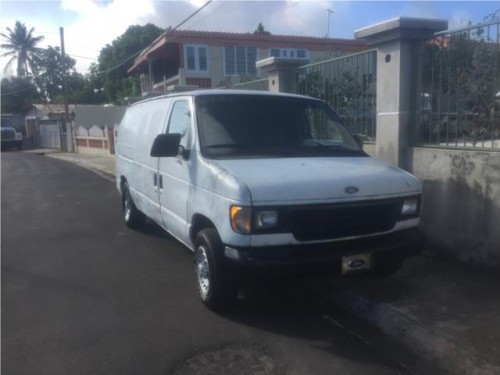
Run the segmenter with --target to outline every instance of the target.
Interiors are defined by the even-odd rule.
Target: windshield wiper
[[[213,149],[228,148],[235,149],[239,149],[245,152],[256,152],[260,153],[265,152],[265,153],[272,152],[278,152],[282,154],[288,154],[286,155],[295,154],[293,149],[276,146],[270,145],[254,145],[231,143],[227,143],[225,144],[218,144],[207,146],[205,148]]]
[[[306,149],[311,150],[318,149],[316,150],[339,151],[344,151],[348,152],[359,153],[361,150],[351,148],[345,145],[341,144],[325,144],[319,141],[313,140],[308,140],[309,144],[303,145],[299,148],[302,149]]]
[[[233,143],[227,143],[223,144],[217,144],[206,146],[204,147],[208,148],[212,148],[214,149],[221,148],[227,148],[242,147],[246,147],[246,145],[239,144]]]

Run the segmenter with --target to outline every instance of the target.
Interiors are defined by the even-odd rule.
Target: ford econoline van
[[[362,272],[384,275],[397,271],[405,258],[418,252],[422,243],[418,228],[421,205],[421,183],[412,175],[390,164],[370,157],[362,149],[362,139],[351,134],[334,111],[323,101],[303,96],[246,91],[215,90],[202,90],[165,95],[139,102],[128,107],[117,133],[116,184],[122,198],[124,220],[130,228],[140,228],[149,217],[194,252],[195,278],[201,299],[209,308],[216,309],[225,306],[237,297],[239,271],[257,268],[271,272],[275,268],[318,265],[331,272],[344,274]]]

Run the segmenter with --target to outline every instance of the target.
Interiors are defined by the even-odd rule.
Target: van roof
[[[165,98],[170,98],[182,96],[186,97],[187,96],[195,97],[200,96],[225,95],[244,95],[265,96],[284,97],[297,98],[301,98],[316,99],[300,95],[283,93],[279,93],[263,91],[251,90],[220,89],[198,89],[196,90],[173,93],[157,96],[139,101],[130,105],[131,106],[151,101],[158,100]]]

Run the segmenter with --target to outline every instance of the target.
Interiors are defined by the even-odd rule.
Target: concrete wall
[[[462,261],[480,263],[492,266],[500,266],[500,152],[450,150],[427,148],[412,148],[409,153],[410,161],[410,171],[420,178],[423,184],[424,196],[424,208],[422,218],[422,228],[429,240],[441,247],[441,250],[457,258]]]
[[[95,125],[88,129],[83,126],[74,129],[74,136],[76,148],[76,152],[84,154],[90,154],[105,155],[114,154],[114,128],[101,128]]]
[[[126,110],[126,106],[112,106],[106,107],[99,105],[77,105],[74,110],[75,114],[75,123],[76,127],[83,127],[89,129],[94,126],[97,126],[102,128],[107,127],[111,128],[120,123]]]

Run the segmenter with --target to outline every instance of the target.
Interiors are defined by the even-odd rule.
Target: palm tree
[[[25,24],[18,21],[16,21],[14,29],[7,28],[8,34],[0,33],[7,43],[1,44],[0,47],[9,51],[2,54],[2,57],[6,56],[11,58],[6,65],[4,70],[7,70],[16,59],[17,61],[17,77],[25,77],[28,73],[28,68],[32,73],[36,74],[36,63],[37,57],[41,49],[35,46],[45,38],[42,36],[33,37],[32,34],[35,28],[33,28],[28,32]]]

